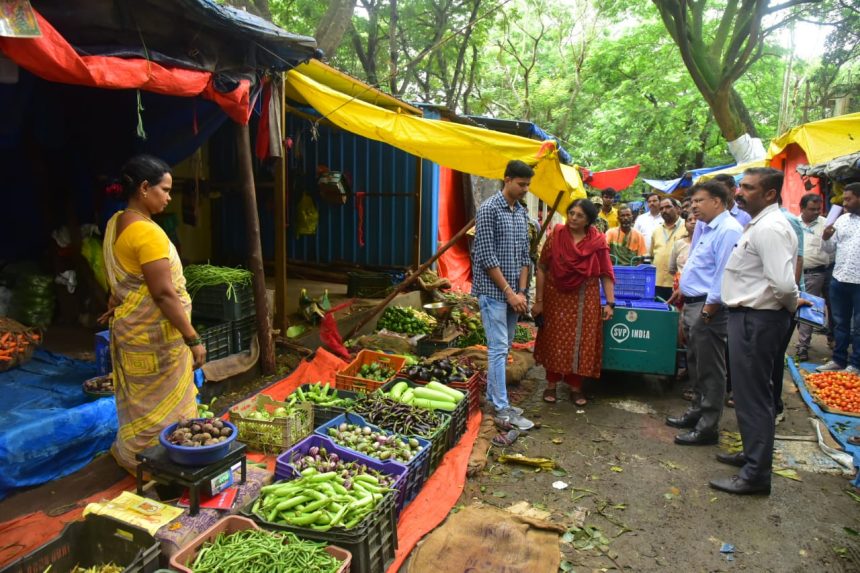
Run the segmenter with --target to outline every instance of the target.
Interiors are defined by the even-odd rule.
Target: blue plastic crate
[[[408,471],[407,466],[401,463],[388,460],[380,461],[336,444],[327,437],[312,434],[280,455],[276,460],[275,481],[296,479],[300,474],[291,462],[296,457],[304,456],[313,447],[325,448],[327,452],[337,454],[343,461],[360,463],[373,470],[394,477],[393,489],[397,490],[395,501],[398,515],[405,506],[405,487]]]
[[[670,310],[668,304],[662,301],[638,300],[633,301],[626,301],[629,307],[634,309],[651,310],[657,310],[666,311]]]
[[[614,291],[616,300],[653,300],[655,296],[656,282],[656,266],[642,264],[635,267],[619,266],[613,266],[615,277],[615,287]],[[604,296],[601,282],[601,296]]]
[[[404,507],[416,497],[429,475],[429,457],[431,449],[431,442],[419,437],[409,436],[416,439],[421,447],[421,451],[407,464],[408,472],[405,485],[405,496]],[[382,429],[365,421],[363,417],[356,414],[347,412],[318,427],[314,433],[328,438],[328,429],[344,423],[370,427],[372,431],[378,432],[388,436],[394,433]],[[356,451],[340,444],[336,444],[340,447],[350,451]],[[383,461],[369,456],[372,460]]]

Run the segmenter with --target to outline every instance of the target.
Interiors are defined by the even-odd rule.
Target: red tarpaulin
[[[631,185],[639,173],[640,166],[638,164],[633,166],[597,172],[593,172],[588,176],[583,176],[583,181],[592,187],[598,189],[603,189],[611,187],[618,191],[620,191]]]
[[[79,56],[74,49],[52,25],[34,10],[42,35],[36,38],[12,38],[0,37],[0,50],[21,67],[39,77],[53,82],[109,89],[139,89],[156,93],[181,97],[201,96],[215,102],[237,123],[247,124],[250,117],[250,81],[241,80],[239,87],[228,93],[217,92],[213,84],[213,73],[162,66],[152,61],[136,58],[131,59],[108,56]]]
[[[440,166],[439,183],[439,206],[438,239],[440,245],[446,243],[469,221],[467,220],[462,188],[462,173]],[[470,292],[472,284],[471,264],[468,237],[463,237],[460,241],[440,256],[437,262],[437,270],[440,277],[449,279],[455,291]]]

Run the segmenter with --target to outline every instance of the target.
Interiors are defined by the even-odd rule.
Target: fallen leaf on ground
[[[503,498],[507,497],[507,493],[503,491],[495,491],[491,494],[494,496],[492,497]]]
[[[589,513],[587,509],[582,507],[577,507],[571,514],[571,518],[574,526],[580,528],[584,527],[586,519]]]
[[[611,471],[618,473],[620,473],[624,471],[622,467],[618,466],[611,466]]]
[[[563,439],[559,438],[554,438],[550,441],[554,444],[561,444],[563,443]]]
[[[505,510],[515,515],[517,515],[542,520],[546,520],[551,516],[551,512],[544,509],[540,509],[532,505],[527,501],[523,500],[516,503],[507,508]]]
[[[788,468],[774,469],[773,473],[782,477],[796,481],[803,481],[799,475],[796,470]]]

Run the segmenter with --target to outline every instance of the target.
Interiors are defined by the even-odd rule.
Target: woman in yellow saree
[[[154,157],[141,155],[130,159],[122,169],[121,182],[128,207],[114,215],[108,222],[104,242],[104,258],[111,295],[111,308],[104,318],[110,318],[112,356],[119,430],[111,452],[121,466],[133,473],[137,465],[136,454],[157,443],[159,432],[181,417],[194,417],[196,413],[196,389],[193,382],[193,369],[205,362],[205,348],[190,321],[191,301],[186,289],[182,266],[177,251],[164,232],[150,217],[165,209],[170,200],[172,177],[168,164]]]

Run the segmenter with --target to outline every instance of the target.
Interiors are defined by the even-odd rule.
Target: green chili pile
[[[214,541],[204,543],[192,565],[187,565],[196,573],[234,573],[238,571],[249,572],[257,571],[268,573],[336,573],[343,563],[325,551],[326,544],[302,540],[288,532],[272,532],[257,530],[244,530],[229,534],[219,534]]]
[[[349,529],[356,527],[376,506],[390,489],[380,486],[378,479],[371,475],[363,474],[345,478],[338,472],[319,473],[315,468],[306,468],[299,479],[265,486],[261,490],[261,495],[252,508],[252,512],[271,523],[281,523],[301,527],[308,527],[320,531],[326,531],[334,527]]]
[[[227,285],[227,298],[238,302],[238,296],[235,290],[237,286],[249,286],[252,282],[252,273],[245,269],[214,266],[208,264],[190,265],[184,268],[184,273],[186,280],[186,289],[192,299],[201,288],[209,286]]]

